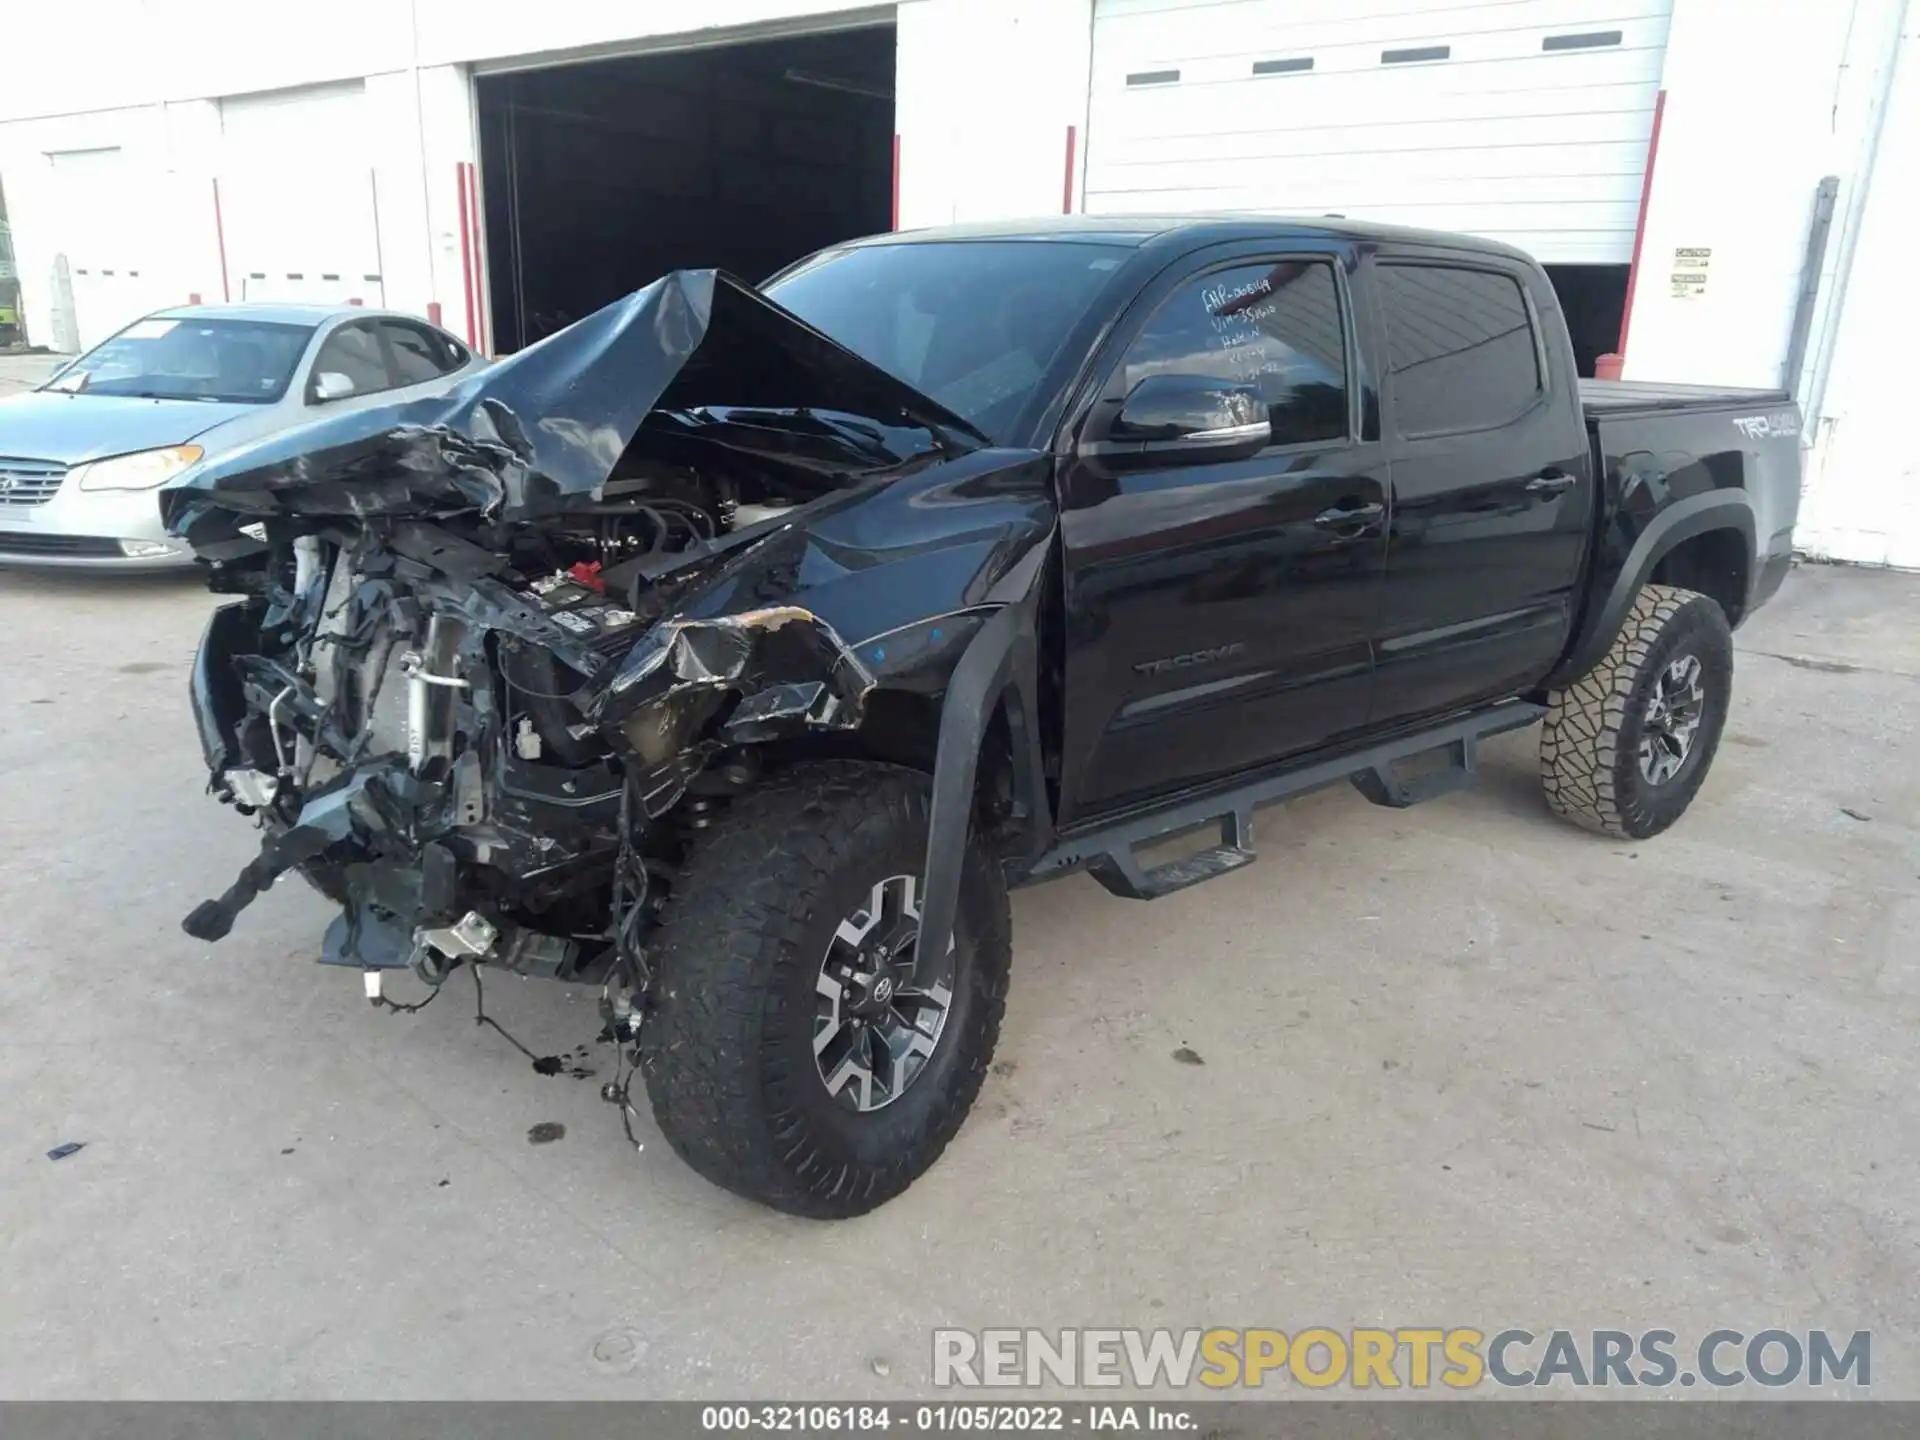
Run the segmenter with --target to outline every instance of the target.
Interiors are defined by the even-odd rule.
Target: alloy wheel
[[[1644,780],[1657,787],[1672,779],[1685,766],[1706,708],[1700,660],[1691,654],[1683,654],[1672,661],[1655,683],[1645,711],[1639,745],[1639,765]]]
[[[822,960],[818,979],[813,1049],[818,1078],[839,1104],[858,1113],[878,1110],[893,1102],[915,1082],[936,1050],[951,1010],[956,950],[951,945],[937,963],[930,963],[918,950],[920,903],[917,877],[896,874],[874,884],[864,906],[840,922]]]

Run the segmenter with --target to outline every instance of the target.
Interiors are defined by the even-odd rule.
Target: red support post
[[[477,165],[463,161],[462,170],[468,209],[472,221],[471,238],[471,274],[473,278],[475,348],[482,354],[491,353],[490,338],[488,326],[487,293],[484,264],[483,216],[478,193]]]
[[[1632,256],[1619,337],[1616,352],[1623,367],[1626,354],[1634,300],[1640,272],[1643,246],[1667,95],[1664,89],[1657,94]],[[1614,376],[1600,378],[1618,378],[1618,372]]]
[[[228,263],[224,237],[224,226],[218,176],[212,178],[213,199],[217,246],[222,276],[223,302],[231,303],[231,296]]]
[[[471,224],[468,194],[464,173],[464,164],[456,164],[456,181],[459,192],[458,208],[462,273],[465,305],[466,338],[469,344],[478,349],[475,314],[475,280],[471,260]]]

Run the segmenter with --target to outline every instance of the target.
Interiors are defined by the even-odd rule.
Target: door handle
[[[1345,530],[1372,525],[1384,515],[1385,511],[1383,504],[1373,502],[1363,504],[1333,507],[1318,514],[1313,522],[1316,527],[1329,530]]]
[[[1554,496],[1563,493],[1576,483],[1575,477],[1559,470],[1551,469],[1541,472],[1538,476],[1527,482],[1524,488],[1528,494],[1542,496]]]

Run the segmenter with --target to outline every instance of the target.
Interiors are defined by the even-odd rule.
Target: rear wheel
[[[1642,590],[1606,657],[1586,676],[1552,695],[1540,743],[1543,784],[1550,808],[1583,827],[1617,838],[1647,838],[1669,828],[1690,805],[1711,764],[1730,706],[1733,659],[1730,629],[1721,607],[1709,597],[1677,587],[1650,585]]]
[[[918,928],[929,819],[929,783],[917,772],[877,764],[837,762],[799,766],[738,801],[691,861],[662,917],[662,943],[651,1011],[641,1029],[642,1066],[655,1118],[675,1152],[712,1182],[778,1209],[826,1219],[862,1214],[900,1193],[933,1163],[965,1119],[990,1062],[1003,1010],[1010,955],[1007,899],[997,866],[977,839],[967,849],[955,939],[940,955],[920,950]]]

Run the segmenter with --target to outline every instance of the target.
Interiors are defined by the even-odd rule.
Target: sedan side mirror
[[[352,394],[355,388],[352,377],[340,372],[319,372],[315,377],[313,388],[313,399],[317,402],[324,402],[345,397]]]
[[[1250,457],[1271,442],[1270,410],[1259,392],[1251,386],[1200,376],[1158,373],[1143,378],[1129,392],[1109,422],[1082,447],[1083,452],[1111,460],[1137,455],[1151,463],[1205,463]]]

